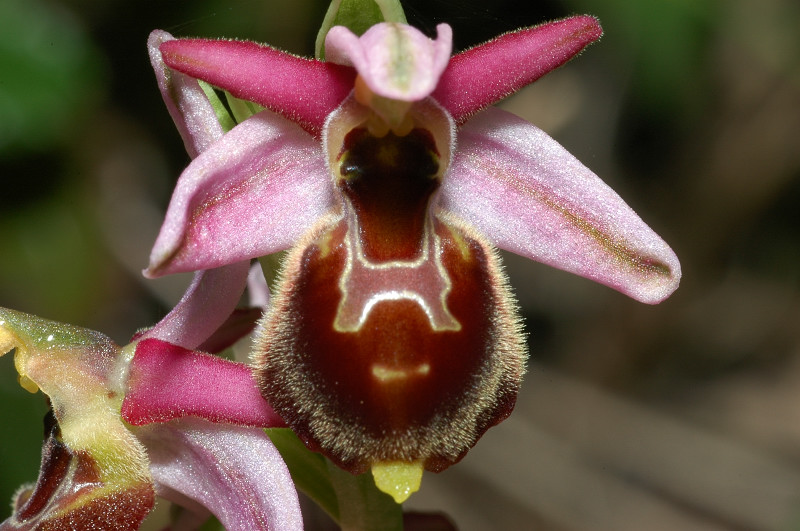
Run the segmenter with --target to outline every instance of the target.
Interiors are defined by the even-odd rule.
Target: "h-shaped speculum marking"
[[[373,308],[380,302],[387,301],[410,300],[416,302],[427,317],[434,331],[458,331],[462,326],[449,311],[446,301],[451,285],[450,277],[441,262],[440,239],[434,232],[431,218],[426,220],[419,257],[410,261],[395,260],[384,262],[371,262],[364,254],[361,242],[358,219],[354,212],[350,209],[347,235],[344,239],[347,252],[346,264],[339,280],[339,285],[342,295],[333,325],[338,332],[358,332],[364,324]]]

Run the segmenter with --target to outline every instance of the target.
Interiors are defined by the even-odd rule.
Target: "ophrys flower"
[[[291,248],[275,298],[261,324],[252,362],[266,399],[306,442],[352,472],[401,466],[441,470],[460,459],[486,430],[511,413],[527,356],[513,303],[493,245],[593,279],[649,304],[662,301],[678,286],[681,265],[669,247],[602,181],[541,130],[509,113],[486,107],[559,66],[602,34],[594,17],[575,17],[510,33],[451,58],[451,29],[442,24],[434,41],[408,25],[381,23],[359,37],[342,27],[333,27],[326,38],[326,62],[303,59],[249,42],[179,39],[160,46],[166,65],[268,108],[238,125],[197,158],[181,176],[150,260],[149,275],[214,267]]]

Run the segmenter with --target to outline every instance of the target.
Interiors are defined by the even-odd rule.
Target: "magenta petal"
[[[155,72],[158,85],[169,112],[184,141],[187,152],[193,158],[203,151],[213,142],[223,135],[223,131],[214,110],[196,79],[170,69],[164,63],[159,47],[164,42],[175,39],[169,33],[155,29],[148,38],[148,49],[152,66]]]
[[[648,227],[616,193],[547,134],[522,119],[498,109],[490,108],[477,115],[460,129],[458,150],[443,185],[441,205],[471,223],[499,247],[607,285],[643,302],[656,303],[666,298],[677,288],[681,274],[679,261],[666,243]]]
[[[283,421],[262,397],[248,365],[233,362],[211,355],[192,351],[155,339],[144,339],[138,343],[129,369],[128,390],[122,405],[122,417],[131,424],[140,425],[190,416],[196,416],[215,422],[224,422],[249,426],[272,427],[285,426]]]
[[[137,435],[147,448],[151,472],[159,494],[179,504],[193,508],[187,499],[196,502],[195,508],[205,507],[213,513],[228,531],[281,530],[301,530],[303,526],[297,495],[289,472],[280,455],[262,429],[215,425],[199,419],[181,419],[164,424],[147,426],[137,430]]]
[[[256,102],[299,124],[315,136],[319,136],[327,115],[339,105],[353,88],[356,72],[349,67],[294,56],[270,47],[246,41],[195,39],[180,39],[166,42],[160,46],[164,61],[169,67],[226,90],[238,98]]]
[[[319,143],[295,124],[269,111],[263,111],[238,125],[196,158],[181,175],[169,206],[163,226],[152,251],[146,276],[153,277],[171,273],[212,268],[269,254],[290,247],[318,217],[327,211],[333,203],[332,188]]]
[[[250,267],[249,261],[243,261],[215,269],[196,272],[191,284],[178,304],[155,326],[143,334],[143,338],[156,338],[189,349],[195,349],[226,321],[237,305],[246,285]]]
[[[474,113],[504,98],[565,63],[602,35],[602,29],[596,19],[590,16],[578,16],[508,33],[476,47],[455,55],[444,72],[432,96],[449,111],[457,123],[462,123]]]
[[[236,308],[219,328],[205,341],[194,350],[214,354],[218,354],[235,345],[239,342],[248,343],[250,342],[244,338],[254,331],[258,322],[263,315],[263,308],[259,307],[249,307],[245,308]],[[248,349],[249,345],[243,347],[243,349]]]

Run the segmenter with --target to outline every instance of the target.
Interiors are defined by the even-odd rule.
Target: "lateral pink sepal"
[[[443,183],[440,199],[441,208],[451,211],[474,226],[500,248],[604,284],[645,303],[656,304],[667,298],[678,286],[681,276],[680,264],[674,252],[612,189],[547,134],[521,118],[496,108],[489,108],[474,117],[459,130],[458,150]]]
[[[240,123],[192,161],[178,180],[161,229],[154,245],[145,275],[150,278],[178,272],[210,269],[287,249],[322,215],[328,211],[334,202],[333,192],[319,143],[296,124],[266,109]]]
[[[590,16],[576,16],[570,18],[508,33],[452,57],[432,96],[449,111],[458,124],[462,124],[472,115],[482,109],[499,101],[565,63],[602,35],[602,29],[597,19]]]
[[[162,43],[160,47],[164,62],[169,67],[228,91],[236,97],[255,102],[299,124],[315,137],[319,137],[327,115],[339,105],[353,88],[355,79],[355,70],[349,67],[291,55],[268,46],[246,41],[199,39],[178,39]]]
[[[263,427],[278,427],[286,425],[261,395],[248,366],[208,354],[188,350],[157,339],[144,339],[137,344],[135,354],[130,366],[128,385],[129,389],[122,405],[122,418],[134,426],[191,416],[195,416],[215,422],[225,422],[239,425]]]

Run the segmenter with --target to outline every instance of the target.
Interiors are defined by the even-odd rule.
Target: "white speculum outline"
[[[371,262],[364,254],[360,236],[360,226],[357,215],[349,200],[344,198],[348,229],[344,239],[347,251],[346,263],[338,282],[342,295],[333,325],[338,332],[358,332],[364,324],[375,305],[382,301],[411,300],[417,303],[426,315],[434,331],[459,331],[461,326],[448,309],[446,299],[452,287],[450,277],[441,262],[441,240],[434,232],[430,215],[426,219],[424,227],[422,251],[417,259],[407,261],[397,260],[382,262]],[[434,292],[438,291],[438,300],[430,301],[432,293],[421,292],[420,288]],[[370,287],[370,280],[379,284],[380,288]],[[433,255],[433,264],[429,259]],[[393,288],[387,289],[387,284]]]

